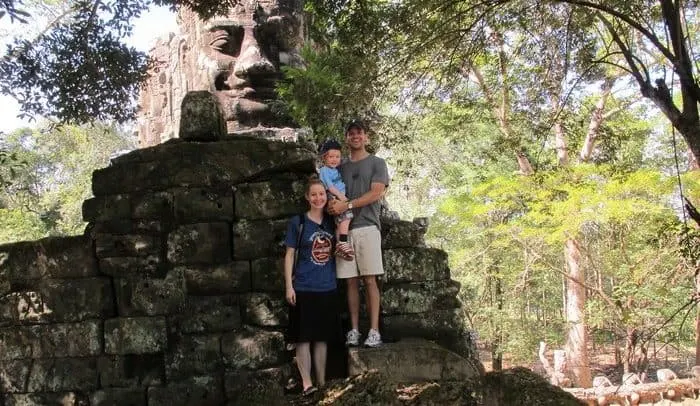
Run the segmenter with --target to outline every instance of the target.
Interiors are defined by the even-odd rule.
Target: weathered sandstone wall
[[[282,242],[287,218],[304,210],[302,191],[304,179],[315,170],[316,153],[304,145],[243,137],[233,137],[219,142],[199,143],[175,140],[116,158],[111,166],[93,173],[93,198],[85,202],[82,210],[89,225],[84,236],[56,238],[0,246],[0,404],[173,405],[274,404],[283,402],[283,387],[290,374],[289,354],[284,351],[283,332],[286,321],[282,274]],[[459,321],[458,284],[450,279],[445,252],[424,246],[422,225],[404,221],[386,221],[383,230],[383,249],[387,274],[383,299],[385,333],[389,336],[430,338],[473,361],[479,371],[465,330]]]

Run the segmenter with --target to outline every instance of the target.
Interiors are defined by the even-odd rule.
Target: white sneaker
[[[346,345],[349,346],[359,346],[360,334],[358,330],[356,329],[351,329],[346,335]]]
[[[370,329],[367,338],[364,343],[365,346],[373,348],[382,345],[381,335],[378,331],[374,329]]]

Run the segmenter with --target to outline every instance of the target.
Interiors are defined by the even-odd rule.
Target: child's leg
[[[354,256],[354,250],[351,243],[348,238],[349,226],[351,219],[344,218],[338,223],[336,228],[338,235],[337,240],[336,253],[340,256],[347,261],[351,261]]]
[[[348,241],[348,237],[349,225],[351,220],[346,218],[339,223],[337,227],[338,241],[340,241],[344,242]]]

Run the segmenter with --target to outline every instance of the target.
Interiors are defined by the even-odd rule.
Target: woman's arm
[[[285,293],[286,300],[292,305],[295,305],[296,301],[295,290],[294,292],[292,281],[292,272],[294,264],[295,248],[287,247],[286,250],[284,260],[284,267]]]

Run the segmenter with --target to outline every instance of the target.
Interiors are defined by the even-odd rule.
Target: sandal
[[[335,254],[341,258],[346,261],[352,261],[354,258],[354,251],[352,245],[348,242],[339,242],[336,246]]]
[[[311,395],[318,391],[318,390],[315,386],[311,386],[309,387],[303,391],[302,396],[306,397]]]

